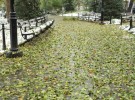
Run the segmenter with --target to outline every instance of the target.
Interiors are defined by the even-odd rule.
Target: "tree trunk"
[[[127,10],[127,12],[131,12],[133,6],[134,0],[130,0],[129,6]]]
[[[6,16],[8,23],[9,21],[10,9],[10,0],[6,0]]]

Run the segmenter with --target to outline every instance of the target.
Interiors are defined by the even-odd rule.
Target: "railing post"
[[[38,19],[36,22],[36,26],[38,27]]]
[[[36,27],[38,27],[38,20],[36,18]]]
[[[30,31],[31,27],[31,21],[29,19],[28,22],[29,25],[28,26]]]
[[[3,23],[2,26],[2,35],[3,41],[3,45],[2,49],[5,50],[6,50],[6,46],[5,37],[5,28]]]
[[[121,13],[121,26],[123,22],[123,18]]]
[[[132,27],[133,29],[133,24],[132,15],[130,21],[130,26],[129,31]]]
[[[112,16],[110,11],[110,24],[112,24]]]
[[[95,22],[96,20],[96,12],[95,14]]]
[[[79,12],[78,14],[78,20],[79,18]]]
[[[41,24],[43,24],[42,16],[41,18],[40,16]]]
[[[46,21],[46,20],[45,16],[43,16],[44,20],[44,24]]]
[[[88,17],[88,22],[90,22],[90,13]]]
[[[27,27],[25,25],[24,30],[25,33],[27,31]]]

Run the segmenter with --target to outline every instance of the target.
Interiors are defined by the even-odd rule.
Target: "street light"
[[[16,13],[14,9],[14,0],[10,0],[10,44],[11,48],[10,46],[10,51],[6,53],[6,57],[10,58],[13,57],[22,56],[22,52],[18,52],[18,47],[17,32],[17,22]]]
[[[10,42],[11,46],[10,50],[13,51],[18,51],[18,47],[17,34],[17,23],[16,12],[14,10],[14,0],[10,0]]]

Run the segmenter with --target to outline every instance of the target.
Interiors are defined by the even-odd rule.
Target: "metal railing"
[[[87,22],[92,21],[99,21],[101,16],[101,14],[97,13],[92,13],[86,14],[82,15],[84,14],[80,15],[79,12],[77,18],[80,20],[89,21]]]
[[[43,16],[36,18],[25,21],[17,21],[23,24],[24,26],[24,30],[27,31],[32,28],[37,27],[45,23],[46,21],[47,23],[48,18],[47,20],[46,16]],[[6,37],[7,31],[11,31],[9,30],[11,29],[4,26],[9,25],[9,23],[1,23],[0,25],[2,26],[0,28],[1,38],[2,50],[6,50],[7,47],[6,42]],[[18,25],[17,26],[18,28]]]
[[[121,24],[122,26],[124,21],[122,20],[126,20],[127,23],[129,23],[129,30],[133,28],[135,28],[135,15],[121,15]]]
[[[0,31],[2,34],[2,50],[6,50],[6,40],[5,37],[6,39],[5,34],[5,30],[11,30],[9,29],[4,26],[8,24],[7,23],[3,24],[5,23],[1,24],[1,28]]]

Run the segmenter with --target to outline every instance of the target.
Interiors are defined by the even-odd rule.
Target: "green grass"
[[[100,25],[92,23],[85,22],[79,21],[63,21],[62,18],[56,18],[55,27],[53,31],[42,34],[31,42],[24,45],[19,48],[25,55],[21,58],[17,58],[9,59],[4,57],[0,57],[0,99],[7,100],[12,100],[16,99],[21,100],[134,100],[135,98],[135,37],[130,34],[118,29],[115,25]]]

